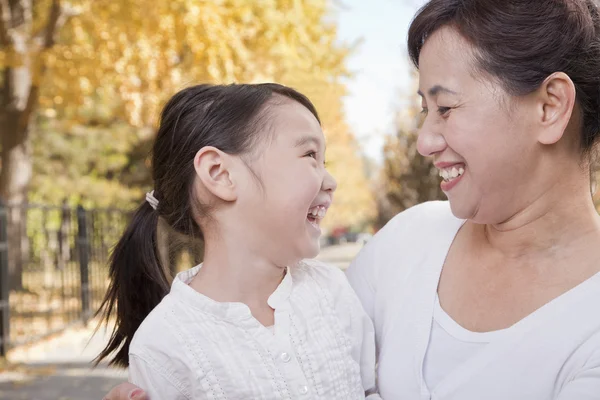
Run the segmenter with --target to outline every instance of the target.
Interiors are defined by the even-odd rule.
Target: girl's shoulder
[[[336,307],[342,304],[354,301],[355,294],[346,276],[345,271],[338,267],[315,259],[305,259],[292,269],[293,285],[300,298],[310,297],[314,299],[320,299],[332,304]]]
[[[173,295],[169,292],[161,301],[144,319],[134,335],[131,343],[129,349],[130,354],[134,354],[139,352],[143,353],[149,350],[156,350],[156,347],[164,346],[168,343],[173,343],[179,340],[176,330],[172,330],[170,318],[177,303],[173,300]]]
[[[316,259],[306,259],[303,260],[291,269],[293,278],[295,282],[312,282],[319,285],[332,286],[347,285],[347,279],[343,270],[338,267]]]
[[[372,324],[359,299],[349,283],[344,270],[334,265],[311,259],[302,261],[295,271],[296,276],[293,285],[298,288],[296,296],[292,296],[293,300],[297,305],[296,309],[304,312],[309,319],[316,314],[326,317],[321,320],[333,330],[342,329],[337,334],[346,335],[349,340],[359,347],[363,346],[363,341],[367,341],[373,334]]]

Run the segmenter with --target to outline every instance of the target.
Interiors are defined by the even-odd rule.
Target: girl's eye
[[[310,152],[305,155],[306,156],[316,159],[317,157],[317,153],[313,151]]]

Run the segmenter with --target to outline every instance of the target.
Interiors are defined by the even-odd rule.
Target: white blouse
[[[367,312],[372,318],[375,326],[378,360],[378,390],[381,398],[389,400],[600,400],[600,272],[594,276],[551,301],[498,335],[494,335],[488,343],[458,362],[456,366],[445,372],[434,385],[427,385],[424,368],[427,351],[438,342],[431,341],[437,288],[443,264],[453,241],[464,221],[454,217],[447,202],[429,202],[411,208],[401,213],[386,225],[363,249],[348,270],[347,274]],[[430,364],[428,368],[438,368]]]
[[[444,378],[452,373],[456,369],[487,347],[490,342],[501,340],[503,336],[509,333],[510,328],[487,332],[473,332],[463,327],[453,320],[443,309],[440,304],[439,298],[436,294],[433,314],[433,318],[429,342],[424,362],[424,379],[428,388],[433,391]]]
[[[365,399],[365,392],[375,392],[375,358],[373,326],[341,270],[312,260],[291,268],[267,302],[274,309],[275,323],[273,327],[264,327],[252,316],[249,308],[243,303],[219,303],[197,292],[188,285],[201,266],[178,274],[174,281],[170,292],[143,322],[133,338],[129,351],[129,381],[147,391],[152,400],[199,399]],[[374,393],[369,399],[380,398]]]

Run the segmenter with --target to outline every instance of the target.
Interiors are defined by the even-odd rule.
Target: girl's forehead
[[[298,141],[304,138],[312,138],[319,141],[324,141],[324,136],[320,125],[315,117],[310,111],[300,104],[292,101],[289,101],[284,103],[273,106],[270,112],[270,118],[269,125],[274,140],[282,140],[296,146]]]

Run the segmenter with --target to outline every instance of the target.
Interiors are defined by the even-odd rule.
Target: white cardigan
[[[388,400],[583,400],[600,399],[600,273],[545,305],[510,328],[507,333],[454,370],[434,388],[427,388],[423,378],[423,364],[429,340],[437,286],[446,255],[457,232],[464,221],[453,217],[447,202],[430,202],[412,208],[398,215],[368,243],[348,270],[349,279],[375,325],[378,360],[378,385],[381,398]]]

